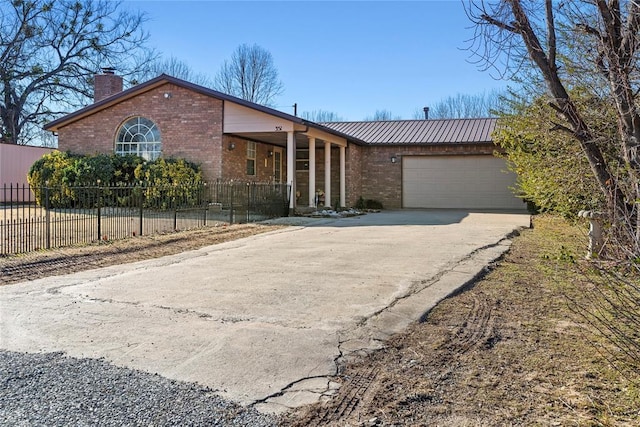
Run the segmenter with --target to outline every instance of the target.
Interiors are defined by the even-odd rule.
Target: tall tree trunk
[[[3,102],[0,103],[0,131],[2,132],[0,135],[0,141],[12,144],[18,144],[18,139],[20,131],[19,124],[19,114],[14,107],[14,104],[12,94],[12,83],[6,76],[2,83]]]
[[[512,31],[521,35],[531,59],[541,71],[549,91],[555,100],[552,106],[566,119],[570,126],[568,130],[579,143],[583,150],[593,173],[607,201],[609,212],[613,213],[626,207],[625,196],[609,168],[601,150],[596,143],[594,136],[567,92],[558,74],[555,61],[556,53],[556,44],[552,0],[546,0],[545,4],[546,8],[548,55],[533,30],[527,15],[523,9],[520,0],[509,0],[515,21],[510,27]]]

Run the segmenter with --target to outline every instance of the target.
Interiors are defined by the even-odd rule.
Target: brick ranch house
[[[490,136],[497,122],[493,119],[426,120],[316,123],[209,89],[168,75],[163,75],[123,91],[122,78],[108,71],[95,76],[95,98],[93,104],[47,124],[45,130],[57,133],[59,150],[83,154],[110,153],[134,153],[151,160],[160,156],[186,159],[201,165],[206,181],[226,180],[265,182],[287,182],[293,187],[290,209],[314,207],[321,193],[320,206],[335,207],[354,206],[360,197],[378,200],[387,208],[429,208],[494,209],[524,209],[524,204],[508,190],[515,182],[514,174],[506,173],[505,161],[492,155],[495,149]]]

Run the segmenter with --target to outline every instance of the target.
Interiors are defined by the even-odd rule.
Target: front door
[[[275,183],[282,183],[282,164],[283,150],[280,148],[274,148],[273,153],[273,175]]]

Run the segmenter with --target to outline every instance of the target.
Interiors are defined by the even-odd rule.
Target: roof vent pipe
[[[429,119],[429,107],[425,107],[423,108],[424,114],[424,119],[427,120]]]

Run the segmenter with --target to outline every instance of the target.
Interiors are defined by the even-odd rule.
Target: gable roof
[[[472,118],[468,119],[405,120],[378,121],[334,122],[321,123],[326,127],[349,135],[363,141],[368,145],[402,145],[445,144],[471,144],[492,143],[491,134],[495,128],[497,122],[497,118]]]
[[[165,74],[161,74],[160,76],[122,91],[48,123],[44,127],[45,130],[54,132],[67,125],[112,106],[118,103],[168,83],[190,90],[203,95],[234,103],[308,127],[324,131],[349,140],[359,144],[364,144],[359,139],[335,129],[332,129],[317,123],[239,98],[205,87]]]

